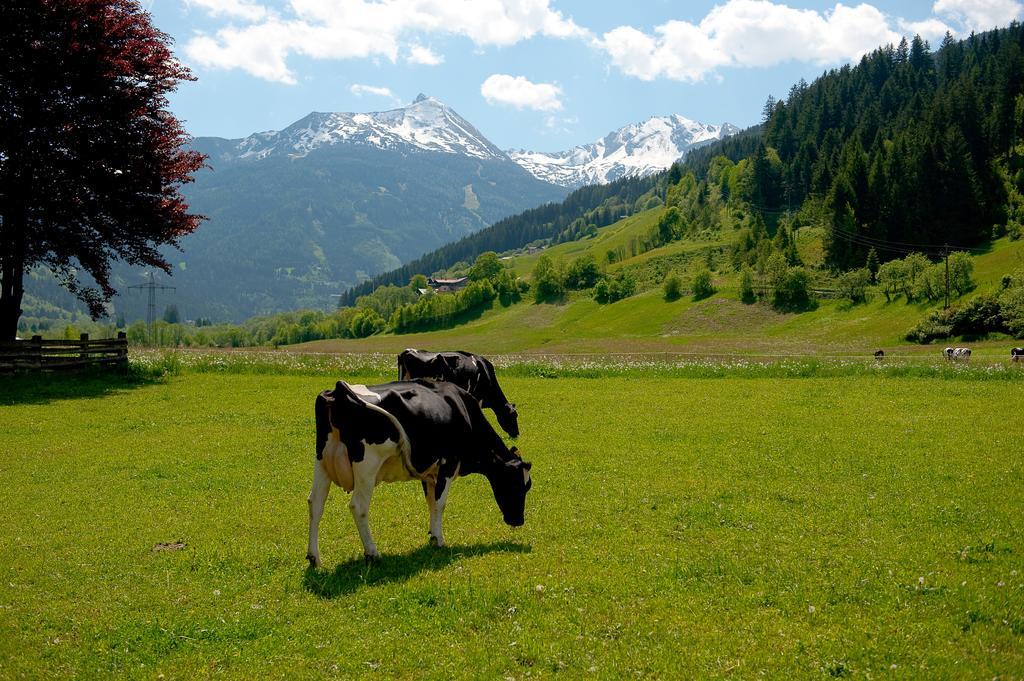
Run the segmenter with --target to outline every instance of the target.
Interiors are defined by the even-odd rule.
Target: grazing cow
[[[308,498],[310,527],[307,558],[313,568],[321,564],[318,546],[318,526],[332,482],[353,493],[349,505],[368,560],[379,556],[369,528],[368,514],[373,488],[380,482],[419,480],[422,484],[429,512],[430,542],[443,547],[442,516],[452,481],[458,477],[480,472],[487,478],[506,523],[513,527],[524,524],[525,496],[532,486],[529,463],[522,460],[515,448],[508,449],[487,420],[475,398],[454,384],[427,380],[417,380],[372,386],[352,385],[339,381],[333,390],[323,391],[315,401],[316,455],[312,489]]]
[[[945,358],[950,361],[960,361],[965,362],[969,361],[971,354],[971,350],[968,348],[958,347],[956,348],[946,347],[943,352]]]
[[[876,360],[880,360],[884,359],[885,354],[884,350],[880,349],[879,349],[874,352],[874,357]]]
[[[1019,362],[1024,356],[1024,348],[1016,347],[1011,349],[1011,361],[1015,362]]]
[[[479,401],[481,407],[492,409],[502,429],[513,439],[519,436],[516,406],[509,402],[499,386],[492,363],[484,357],[463,351],[438,353],[413,349],[406,349],[398,355],[399,380],[409,380],[417,378],[429,378],[453,383],[467,391]]]

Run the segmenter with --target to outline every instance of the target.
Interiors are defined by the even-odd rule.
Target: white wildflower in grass
[[[1002,364],[955,365],[919,356],[910,356],[879,364],[871,358],[768,355],[739,356],[717,355],[702,356],[679,353],[651,354],[587,354],[543,355],[528,353],[491,355],[491,359],[504,375],[526,378],[595,378],[618,377],[713,378],[785,378],[871,376],[992,380],[1023,380],[1024,372],[1010,371]],[[337,379],[349,376],[394,376],[396,356],[392,353],[304,353],[278,349],[192,349],[160,350],[131,348],[130,363],[135,373],[150,376],[172,375],[184,372],[211,373],[323,375]]]

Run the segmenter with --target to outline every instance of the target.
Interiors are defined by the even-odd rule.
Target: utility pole
[[[133,289],[146,290],[148,295],[147,318],[147,334],[151,343],[154,343],[153,330],[153,324],[155,320],[156,298],[156,290],[175,290],[175,287],[157,284],[153,272],[149,270],[149,280],[146,284],[133,285],[126,288]]]
[[[949,305],[949,264],[948,260],[949,254],[949,247],[947,243],[944,248],[945,272],[945,296],[944,309],[948,309]]]

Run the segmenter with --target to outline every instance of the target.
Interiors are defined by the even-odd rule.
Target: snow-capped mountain
[[[691,149],[739,132],[739,128],[728,123],[713,125],[696,122],[679,115],[653,117],[641,123],[627,125],[590,144],[578,146],[566,151],[552,153],[512,150],[507,152],[510,157],[538,179],[572,188],[591,184],[606,183],[627,176],[644,176],[665,170]]]
[[[183,190],[193,211],[209,218],[203,228],[181,240],[182,252],[170,256],[178,266],[174,276],[177,305],[190,316],[239,321],[250,316],[300,308],[329,308],[335,301],[331,296],[369,276],[399,267],[402,263],[483,228],[503,218],[545,203],[561,201],[569,190],[534,178],[444,103],[422,95],[410,105],[389,111],[365,113],[313,113],[279,131],[256,133],[241,139],[193,138],[191,148],[208,155],[208,166]],[[125,297],[118,303],[130,319],[146,313],[139,297]],[[128,271],[125,279],[138,280],[136,273]]]
[[[456,154],[482,159],[508,159],[506,155],[452,109],[435,98],[420,94],[409,106],[386,111],[363,113],[312,113],[282,130],[255,133],[241,140],[231,140],[216,152],[213,161],[258,160],[273,155],[283,154],[293,158],[302,157],[319,148],[341,144],[351,144],[398,151],[416,150]]]

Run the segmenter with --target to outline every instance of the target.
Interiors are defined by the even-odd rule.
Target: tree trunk
[[[3,240],[4,252],[0,257],[0,342],[12,342],[16,339],[18,322],[22,312],[21,305],[24,291],[23,286],[23,278],[26,252],[25,241],[25,226],[23,221],[10,219],[11,215],[5,215],[2,222],[4,231],[7,238]]]
[[[10,267],[7,262],[14,259],[4,258],[2,290],[0,288],[0,342],[12,342],[16,339],[18,321],[22,313],[21,306],[23,290],[20,274],[16,275],[15,271],[21,270],[12,263]],[[7,285],[9,280],[12,285]]]

